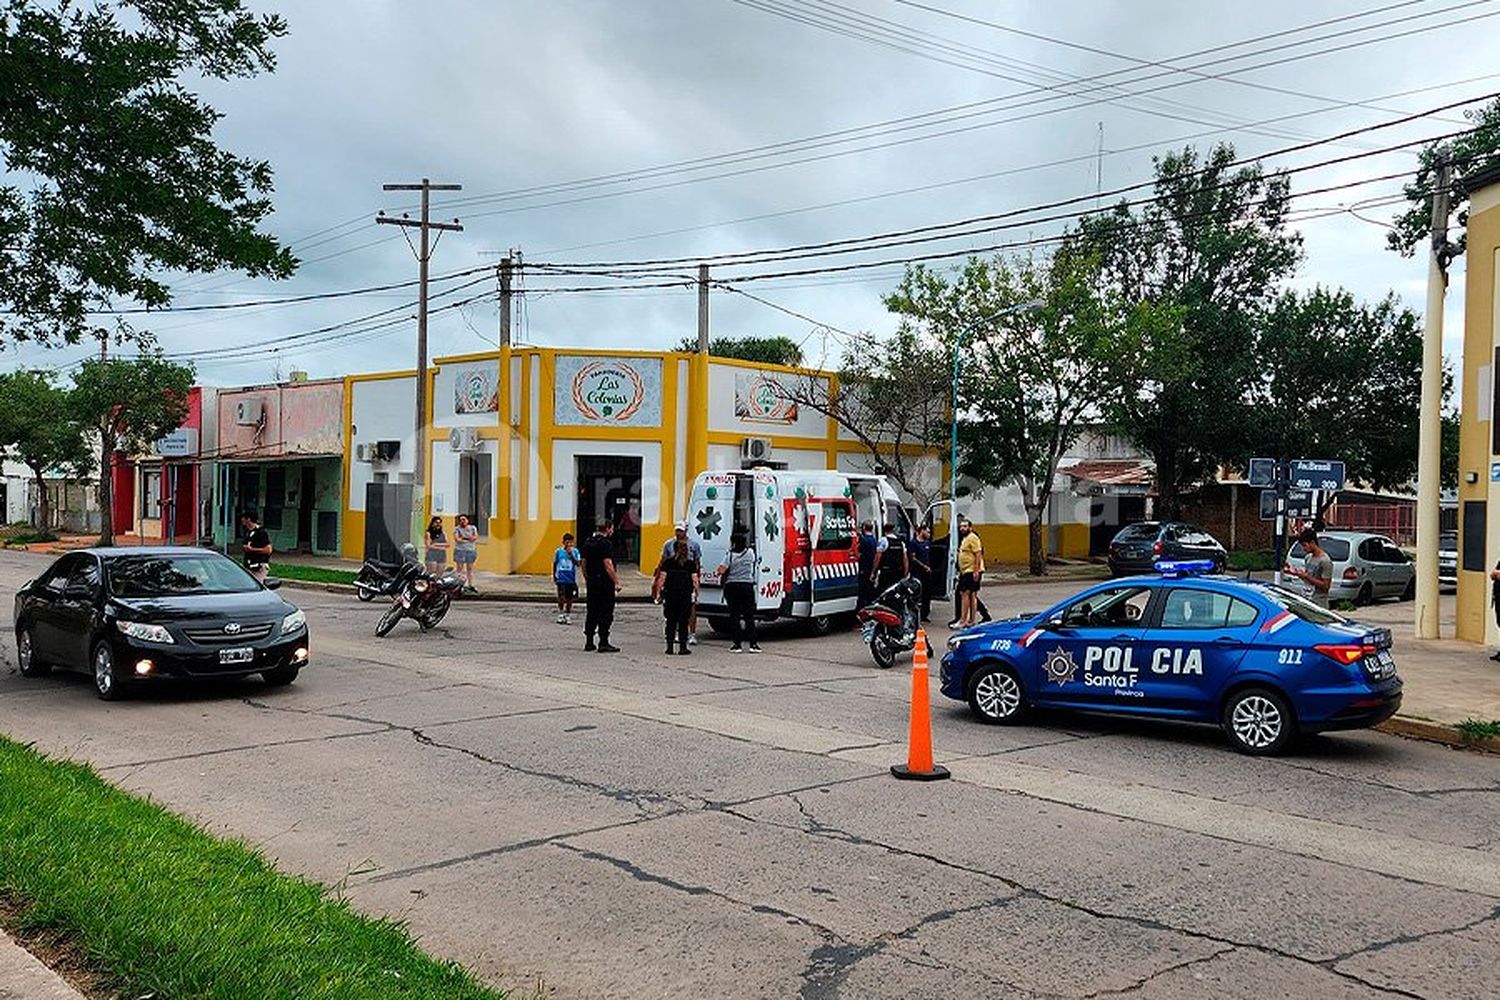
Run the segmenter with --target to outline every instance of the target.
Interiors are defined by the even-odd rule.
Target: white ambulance
[[[953,502],[940,500],[919,517],[915,509],[905,508],[885,476],[831,471],[761,469],[704,472],[696,478],[685,514],[689,535],[702,549],[702,573],[699,612],[717,632],[728,629],[727,607],[714,569],[725,561],[732,534],[742,531],[759,558],[756,587],[758,618],[804,620],[819,634],[850,622],[859,594],[859,525],[873,521],[878,535],[883,524],[891,522],[906,540],[924,520],[933,525],[936,575],[934,598],[949,597],[953,581],[953,550],[948,541],[953,523]]]

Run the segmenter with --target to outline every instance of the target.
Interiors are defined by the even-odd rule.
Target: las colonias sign
[[[558,356],[554,384],[554,422],[558,425],[660,426],[661,419],[662,360],[658,358],[637,358],[570,356]]]

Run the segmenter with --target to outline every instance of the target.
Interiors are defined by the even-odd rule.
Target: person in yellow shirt
[[[978,609],[980,583],[984,569],[983,545],[977,533],[973,531],[972,523],[966,519],[959,521],[960,540],[957,558],[958,578],[957,589],[961,597],[960,628],[972,627],[979,622]]]

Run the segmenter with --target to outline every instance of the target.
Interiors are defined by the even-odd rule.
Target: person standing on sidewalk
[[[931,527],[925,524],[918,528],[909,549],[909,559],[911,571],[921,585],[920,620],[924,623],[930,622],[930,618],[933,584],[933,575],[931,547]]]
[[[553,560],[553,578],[556,589],[558,614],[556,620],[558,624],[570,624],[572,607],[578,595],[577,567],[582,561],[581,553],[574,543],[574,536],[570,533],[563,534],[560,547],[555,550]]]
[[[879,553],[879,540],[875,534],[874,522],[867,520],[861,524],[858,540],[858,565],[859,575],[857,607],[863,607],[871,603],[874,595],[874,585],[872,577],[876,567]]]
[[[242,549],[245,566],[256,580],[263,583],[267,579],[273,548],[268,532],[251,513],[241,514],[240,523],[246,537]]]
[[[1302,530],[1297,539],[1304,549],[1304,567],[1300,570],[1293,568],[1289,564],[1285,566],[1285,571],[1308,584],[1311,589],[1311,600],[1322,608],[1329,608],[1329,595],[1333,574],[1333,561],[1320,545],[1316,531],[1309,527]]]
[[[965,520],[960,522],[961,539],[958,553],[959,589],[962,602],[962,608],[959,620],[959,628],[971,627],[979,623],[979,594],[984,567],[983,548],[982,542],[969,521]]]
[[[448,544],[441,517],[433,516],[430,520],[424,535],[425,552],[424,557],[427,571],[434,576],[440,575],[446,567],[448,558]]]
[[[608,642],[613,622],[617,594],[622,589],[614,562],[614,523],[606,519],[584,544],[581,551],[586,585],[585,651],[608,653],[618,652],[619,648]],[[597,647],[595,641],[596,633],[598,638]]]
[[[664,544],[661,559],[666,560],[674,555],[676,546],[679,542],[687,544],[691,560],[701,568],[702,555],[699,543],[689,537],[688,522],[684,520],[676,524],[673,537]],[[695,586],[688,622],[687,645],[697,645],[697,590]]]
[[[740,653],[747,642],[750,653],[761,653],[756,634],[756,571],[759,561],[755,549],[749,546],[747,536],[740,531],[731,536],[730,552],[716,569],[723,587],[725,601],[730,614],[732,644],[730,653]]]
[[[456,519],[454,534],[454,562],[465,580],[464,591],[468,593],[476,593],[473,581],[473,568],[477,558],[477,550],[478,528],[470,522],[466,515],[460,514]]]
[[[689,620],[697,598],[700,575],[699,561],[692,556],[686,539],[674,541],[672,555],[663,557],[655,573],[654,589],[663,604],[665,623],[666,655],[674,655],[674,643],[678,647],[675,652],[685,656],[690,654],[688,636]]]

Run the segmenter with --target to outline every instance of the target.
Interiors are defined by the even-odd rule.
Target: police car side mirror
[[[1055,616],[1048,619],[1044,622],[1042,627],[1046,630],[1051,631],[1059,631],[1063,629],[1065,625],[1065,619],[1061,616]]]

